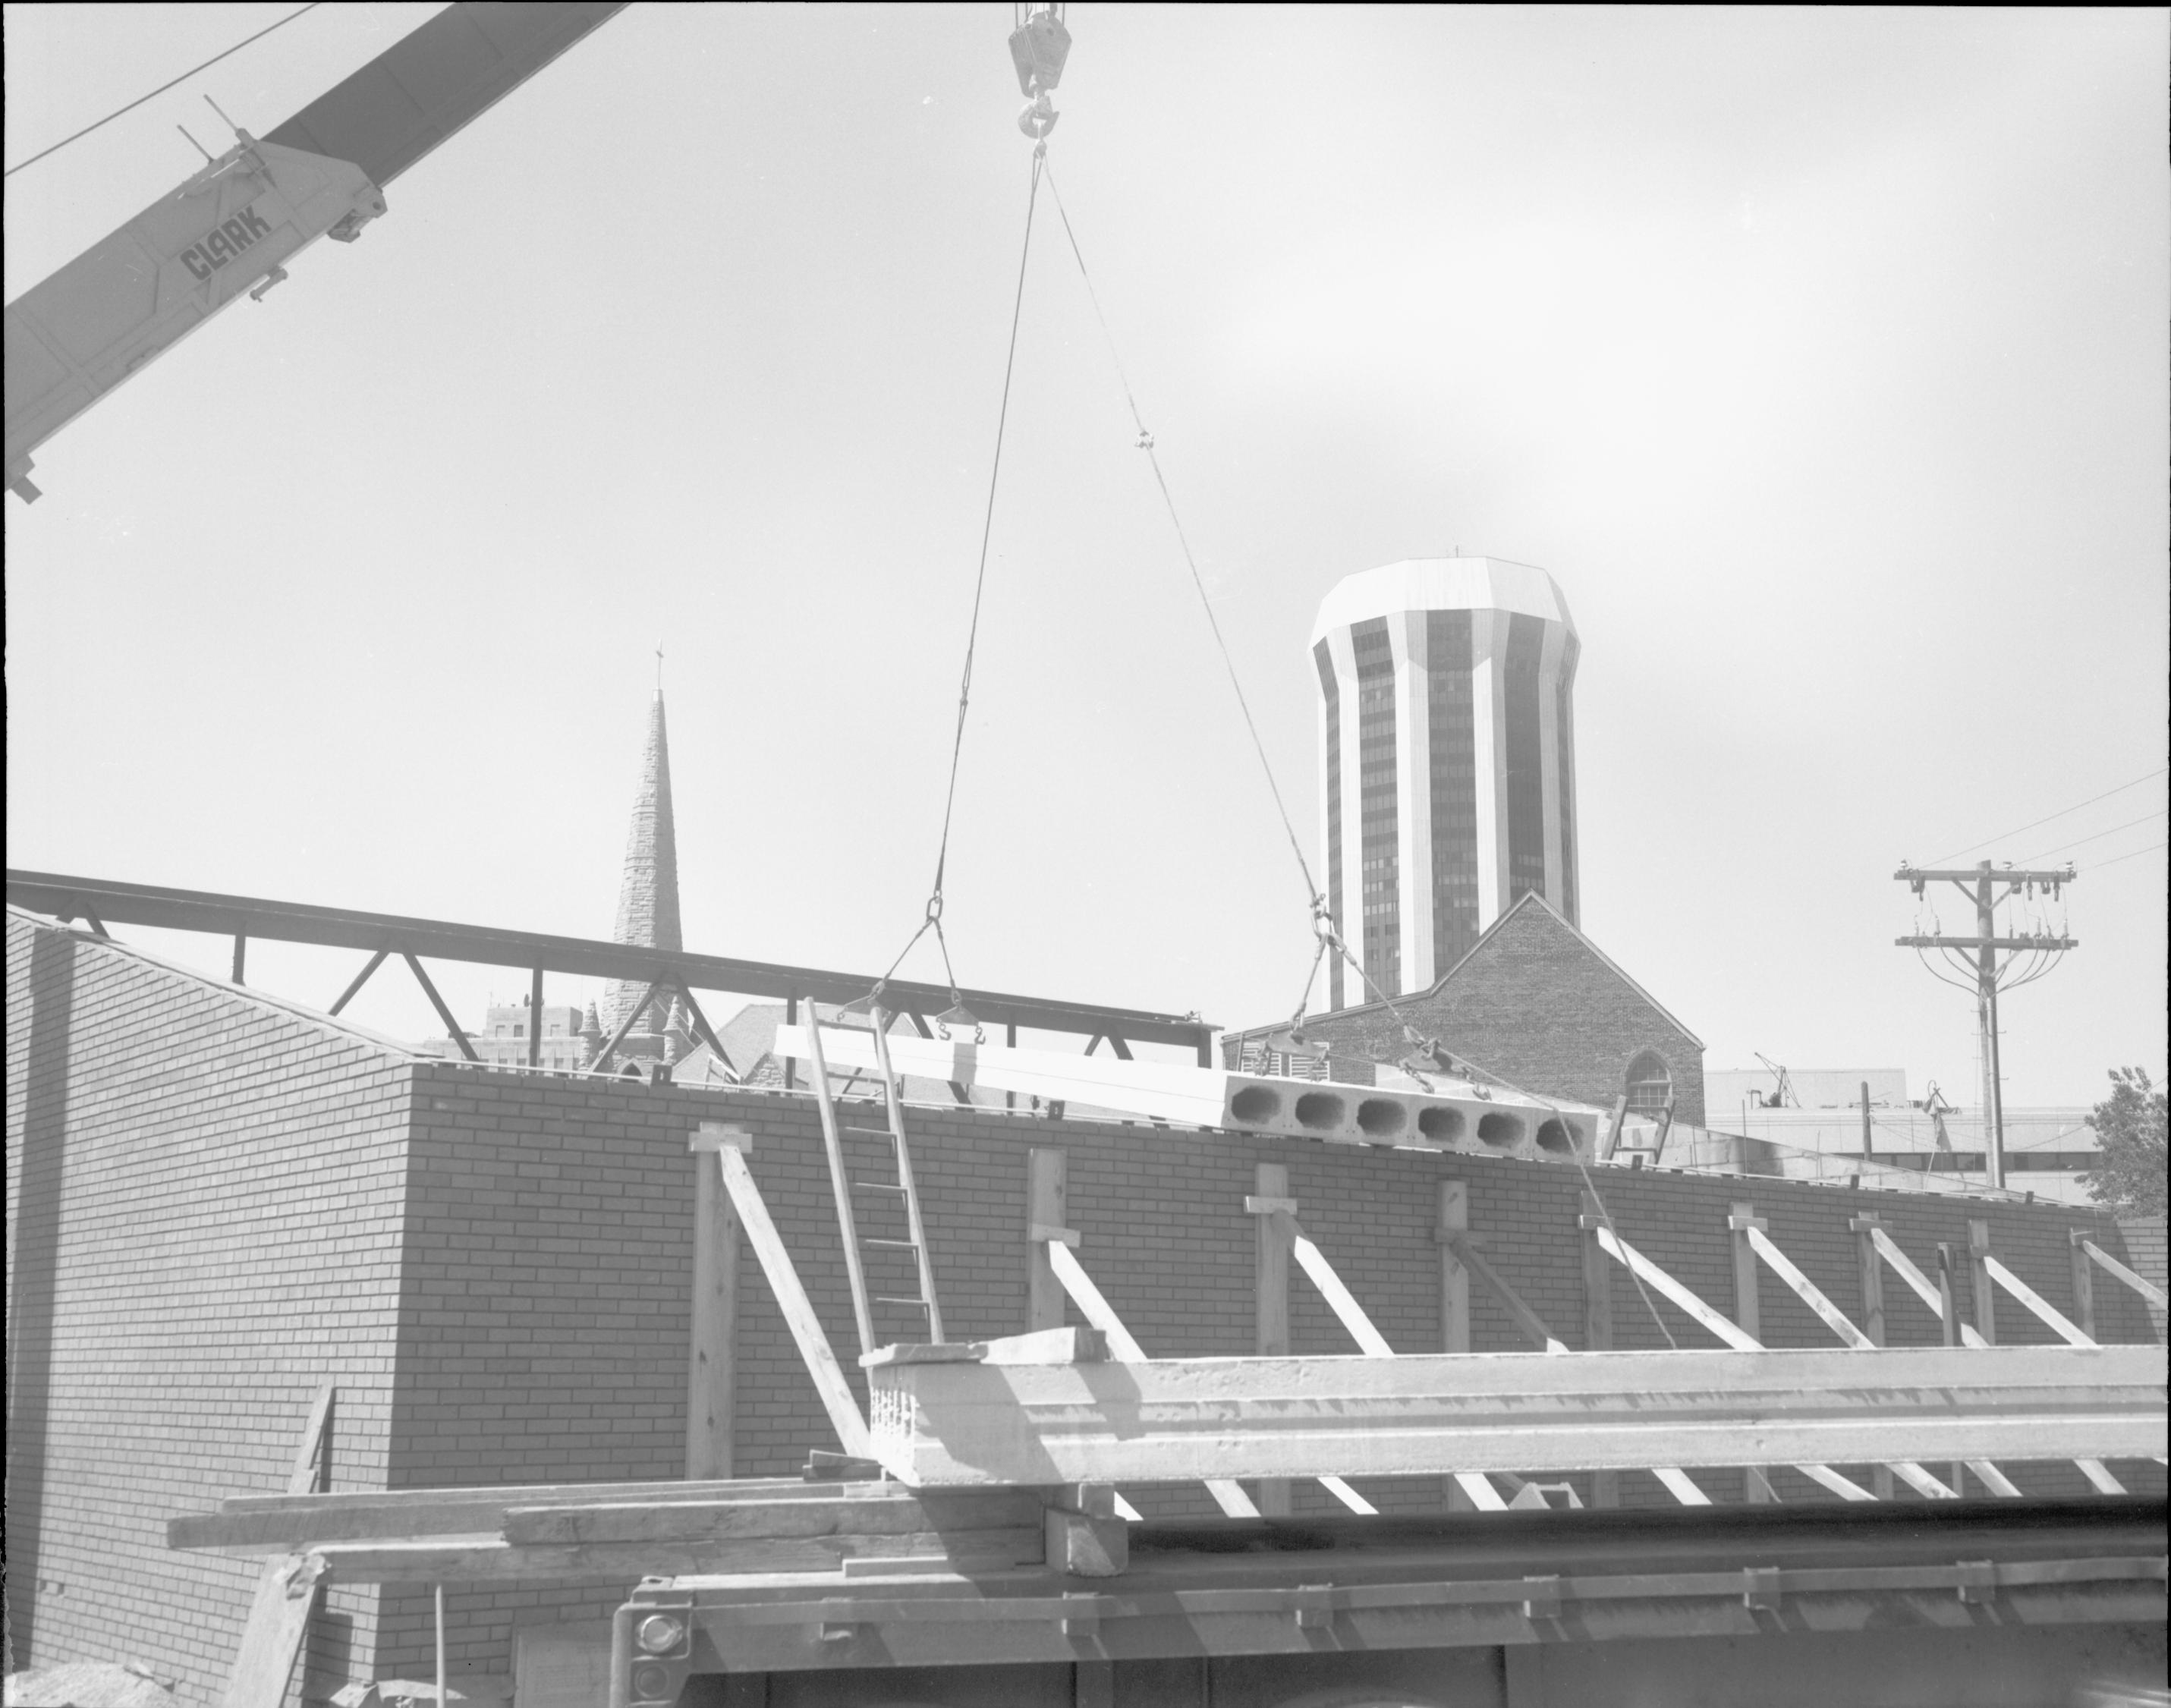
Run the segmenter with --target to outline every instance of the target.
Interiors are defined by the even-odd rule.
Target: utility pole
[[[2058,953],[2077,947],[2077,940],[2044,934],[2000,937],[1997,934],[1995,909],[1998,901],[2040,885],[2054,899],[2077,876],[2072,865],[2051,871],[1996,868],[1986,859],[1970,870],[1924,870],[1902,865],[1895,879],[1909,883],[1918,899],[1931,882],[1950,881],[1975,903],[1977,930],[1975,936],[1913,935],[1895,939],[1896,946],[1973,951],[1979,1023],[1981,1035],[1986,1164],[1988,1183],[1993,1189],[2004,1186],[2002,1091],[1997,1034],[1998,950]]]

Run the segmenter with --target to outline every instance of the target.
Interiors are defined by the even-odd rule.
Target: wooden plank
[[[1460,1181],[1443,1181],[1439,1186],[1436,1237],[1440,1253],[1440,1312],[1444,1352],[1466,1352],[1471,1350],[1469,1317],[1470,1296],[1468,1268],[1455,1250],[1457,1236],[1466,1234],[1469,1226],[1468,1183]]]
[[[268,1563],[259,1581],[222,1700],[226,1708],[281,1708],[314,1609],[325,1565],[319,1555],[286,1555]]]
[[[1466,1470],[1450,1473],[1451,1480],[1477,1511],[1504,1511],[1508,1509],[1507,1502],[1483,1474]]]
[[[1294,1223],[1288,1215],[1253,1210],[1249,1199],[1246,1206],[1254,1224],[1255,1353],[1263,1357],[1288,1355],[1292,1351],[1289,1330],[1289,1272]],[[1253,1199],[1268,1199],[1292,1202],[1287,1165],[1263,1162],[1255,1165]],[[1290,1486],[1287,1479],[1267,1479],[1257,1484],[1253,1496],[1262,1517],[1288,1518],[1292,1511]]]
[[[304,1550],[314,1543],[498,1532],[510,1507],[655,1498],[818,1499],[833,1497],[838,1486],[792,1478],[697,1483],[684,1481],[497,1486],[490,1488],[362,1491],[340,1494],[230,1497],[213,1513],[184,1515],[167,1521],[168,1546],[247,1555]]]
[[[1469,1224],[1468,1184],[1461,1180],[1439,1182],[1434,1237],[1439,1249],[1442,1352],[1465,1354],[1471,1350],[1470,1331],[1470,1269],[1460,1253],[1459,1242],[1467,1240]],[[1474,1498],[1451,1476],[1445,1484],[1448,1510],[1459,1512],[1476,1509]]]
[[[1982,1266],[1989,1276],[2069,1344],[2078,1346],[2095,1346],[2095,1340],[2049,1304],[1998,1259],[1986,1251],[1981,1257]]]
[[[1692,1506],[1710,1506],[1711,1500],[1683,1470],[1674,1467],[1652,1467],[1653,1474],[1680,1504]]]
[[[800,1282],[788,1252],[767,1211],[742,1153],[727,1146],[716,1153],[724,1182],[747,1234],[845,1454],[871,1457],[867,1427],[817,1317]]]
[[[1322,1476],[1317,1480],[1322,1488],[1352,1512],[1360,1515],[1376,1516],[1377,1508],[1349,1485],[1344,1479],[1336,1476]],[[1275,1516],[1266,1510],[1262,1503],[1262,1516]],[[1279,1480],[1284,1489],[1288,1487],[1287,1480]],[[1263,1481],[1261,1486],[1262,1489],[1267,1486]]]
[[[1031,1236],[1035,1225],[1067,1229],[1067,1152],[1057,1148],[1033,1147],[1027,1154],[1027,1331],[1060,1328],[1064,1323],[1064,1293],[1048,1259],[1044,1242]]]
[[[311,1558],[321,1558],[328,1581],[343,1583],[593,1583],[622,1588],[647,1575],[692,1576],[751,1573],[832,1573],[853,1558],[940,1560],[988,1570],[1042,1563],[1042,1527],[1037,1519],[1032,1526],[951,1534],[935,1532],[816,1537],[727,1539],[708,1542],[648,1542],[566,1546],[517,1545],[496,1537],[330,1545]]]
[[[1745,1231],[1751,1249],[1847,1345],[1857,1350],[1875,1351],[1878,1346],[1841,1313],[1832,1301],[1780,1250],[1762,1229],[1752,1227]],[[1938,1480],[1919,1464],[1904,1462],[1879,1462],[1875,1470],[1887,1475],[1882,1486],[1872,1489],[1877,1498],[1890,1498],[1889,1476],[1895,1475],[1927,1498],[1958,1498],[1958,1491]]]
[[[1488,1284],[1523,1331],[1541,1352],[1553,1355],[1567,1355],[1569,1351],[1490,1263],[1471,1240],[1450,1240],[1462,1262]]]
[[[671,1543],[909,1534],[920,1532],[1027,1529],[1038,1523],[1043,1502],[1037,1491],[1021,1489],[871,1493],[812,1501],[637,1502],[611,1505],[512,1508],[507,1513],[501,1538],[509,1545],[526,1546],[569,1546],[657,1541]]]
[[[1269,1219],[1287,1222],[1292,1254],[1366,1357],[1391,1359],[1396,1355],[1322,1254],[1317,1245],[1286,1213],[1276,1212]]]
[[[1855,1234],[1858,1289],[1863,1299],[1861,1327],[1873,1346],[1884,1347],[1887,1341],[1883,1288],[1883,1266],[1871,1232],[1879,1224],[1874,1214],[1851,1218],[1849,1229]],[[1872,1490],[1879,1500],[1888,1500],[1893,1496],[1893,1480],[1890,1468],[1880,1464],[1872,1469]]]
[[[2158,1347],[1889,1349],[1870,1357],[1852,1350],[1590,1352],[1562,1359],[1485,1354],[1326,1358],[1167,1360],[1069,1367],[909,1364],[871,1373],[882,1402],[874,1446],[887,1469],[918,1487],[1276,1477],[1437,1475],[1496,1470],[1545,1472],[1755,1464],[1817,1465],[1836,1493],[1851,1486],[1828,1465],[1888,1459],[2138,1456],[2160,1443],[2165,1420],[2164,1352]]]
[[[268,1561],[260,1572],[223,1699],[227,1708],[281,1708],[316,1604],[324,1562],[313,1555],[287,1554]],[[287,1477],[288,1495],[309,1495],[329,1474],[330,1432],[335,1385],[326,1380],[314,1395]]]
[[[1608,1350],[1613,1344],[1613,1319],[1611,1266],[1597,1239],[1605,1224],[1605,1211],[1595,1191],[1587,1186],[1580,1196],[1578,1223],[1584,1305],[1584,1347],[1589,1350]],[[1593,1506],[1609,1508],[1619,1505],[1618,1475],[1602,1469],[1593,1473]]]
[[[1752,1250],[1846,1344],[1858,1349],[1875,1350],[1878,1343],[1847,1318],[1831,1300],[1761,1229],[1750,1229],[1745,1235]]]
[[[2094,1242],[2083,1238],[2079,1243],[2091,1261],[2161,1309],[2171,1309],[2171,1294],[2111,1256]]]
[[[1601,1245],[1729,1347],[1739,1351],[1760,1351],[1761,1343],[1708,1306],[1697,1296],[1605,1228],[1597,1232]],[[1797,1463],[1795,1467],[1821,1486],[1850,1501],[1873,1501],[1875,1496],[1830,1468],[1829,1464]],[[1748,1500],[1754,1503],[1768,1499],[1772,1492],[1767,1480],[1749,1476],[1745,1480]],[[1744,1229],[1736,1234],[1753,1266],[1756,1260],[1753,1250],[1746,1246]],[[1746,1459],[1742,1463],[1751,1468],[1770,1461]],[[1866,1454],[1855,1456],[1868,1460],[1875,1455]],[[1739,1217],[1743,1207],[1737,1205],[1734,1213]]]
[[[2084,1249],[2087,1241],[2078,1229],[2069,1229],[2069,1255],[2072,1286],[2079,1327],[2093,1340],[2097,1336],[2093,1283],[2093,1266]]]
[[[1923,1273],[1881,1227],[1873,1227],[1868,1231],[1876,1250],[1932,1312],[1943,1318],[1946,1298],[1944,1293]],[[1975,1330],[1964,1324],[1957,1324],[1958,1343],[1978,1347],[1987,1344]]]
[[[1986,1345],[1997,1343],[1995,1304],[1996,1289],[1984,1262],[1990,1254],[1990,1225],[1987,1218],[1970,1218],[1968,1222],[1969,1243],[1968,1246],[1975,1325]]]
[[[1113,1357],[1121,1363],[1143,1365],[1149,1360],[1068,1246],[1050,1240],[1045,1247],[1059,1281],[1093,1326],[1103,1331]],[[1262,1514],[1247,1493],[1232,1479],[1203,1478],[1209,1492],[1227,1517],[1257,1518]],[[1131,1480],[1112,1477],[1085,1480]]]
[[[818,1024],[806,1028],[809,1036],[808,1057],[813,1067],[813,1084],[844,1255],[860,1355],[874,1351],[876,1346],[856,1228],[852,1195]]]
[[[721,1145],[726,1135],[721,1123],[704,1122],[692,1145],[695,1178],[694,1250],[691,1288],[685,1463],[689,1480],[728,1479],[733,1459],[739,1231],[737,1216],[717,1170],[706,1162],[703,1151]]]

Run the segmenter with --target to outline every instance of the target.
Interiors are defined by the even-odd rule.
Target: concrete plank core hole
[[[1576,1148],[1579,1134],[1573,1126],[1557,1116],[1542,1121],[1536,1131],[1536,1143],[1541,1149],[1552,1153],[1564,1154],[1572,1153]]]
[[[1315,1090],[1305,1093],[1297,1099],[1295,1107],[1295,1118],[1300,1126],[1314,1130],[1325,1132],[1337,1130],[1343,1124],[1344,1104],[1343,1098],[1330,1093]]]
[[[1502,1148],[1512,1147],[1520,1142],[1524,1130],[1522,1121],[1517,1116],[1495,1110],[1482,1116],[1478,1123],[1477,1136],[1484,1143]]]
[[[1268,1087],[1252,1084],[1244,1086],[1235,1093],[1230,1104],[1230,1112],[1237,1121],[1248,1123],[1270,1122],[1280,1113],[1281,1100],[1278,1094]]]
[[[1377,1138],[1391,1138],[1402,1132],[1407,1122],[1407,1111],[1401,1103],[1384,1099],[1366,1099],[1359,1103],[1356,1119],[1359,1129],[1368,1137]]]
[[[1431,1106],[1421,1110],[1418,1116],[1418,1131],[1423,1137],[1434,1142],[1445,1143],[1461,1140],[1466,1123],[1461,1111],[1447,1106]]]

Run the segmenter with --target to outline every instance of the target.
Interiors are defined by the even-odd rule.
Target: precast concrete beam
[[[1555,1357],[1524,1354],[1195,1359],[1051,1366],[902,1363],[870,1370],[873,1455],[905,1483],[924,1486],[1405,1475],[1960,1459],[2040,1460],[2147,1457],[2163,1452],[2166,1425],[2164,1347],[2125,1346],[1591,1352]]]
[[[1530,1097],[1452,1079],[1428,1090],[1407,1074],[1394,1086],[1366,1086],[1244,1074],[1193,1066],[978,1044],[968,1039],[922,1039],[893,1034],[887,1041],[892,1063],[901,1074],[1108,1109],[1180,1123],[1344,1143],[1418,1147],[1537,1159],[1590,1159],[1607,1114],[1593,1106]],[[824,1025],[819,1042],[825,1059],[840,1067],[876,1068],[871,1031]],[[813,1059],[813,1044],[804,1025],[779,1027],[775,1051],[803,1062]]]

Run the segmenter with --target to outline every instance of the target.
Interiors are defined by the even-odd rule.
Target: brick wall
[[[404,1062],[356,1034],[76,933],[9,915],[8,929],[7,1211],[8,1244],[8,1613],[13,1665],[137,1658],[177,1679],[183,1703],[209,1703],[223,1687],[259,1570],[255,1562],[167,1550],[164,1520],[228,1494],[283,1490],[314,1392],[326,1378],[340,1384],[331,1459],[335,1488],[384,1486],[395,1351],[407,1105]],[[368,1662],[377,1612],[373,1591],[334,1590],[313,1637],[313,1662],[339,1679]]]
[[[2122,1218],[2118,1223],[2126,1245],[2128,1266],[2160,1288],[2171,1288],[2171,1250],[2167,1250],[2167,1221],[2162,1215],[2152,1218]],[[2149,1313],[2158,1340],[2165,1339],[2168,1316],[2162,1309],[2151,1304]],[[2104,1277],[2102,1282],[2120,1291],[2126,1291],[2115,1278]]]
[[[253,1567],[163,1549],[163,1519],[231,1493],[276,1489],[317,1380],[343,1384],[335,1486],[410,1487],[672,1478],[682,1470],[694,1127],[722,1119],[753,1132],[753,1170],[850,1377],[859,1385],[847,1286],[816,1111],[805,1094],[649,1086],[408,1059],[331,1024],[75,934],[10,924],[8,1188],[11,1263],[11,1593],[35,1659],[142,1657],[183,1673],[192,1705],[216,1689],[238,1641]],[[979,1339],[1024,1327],[1027,1149],[1063,1148],[1080,1258],[1150,1353],[1247,1354],[1254,1345],[1253,1221],[1241,1208],[1259,1161],[1284,1163],[1303,1223],[1398,1350],[1440,1348],[1438,1183],[1462,1180],[1490,1259],[1570,1346],[1582,1344],[1578,1172],[1552,1165],[930,1106],[909,1116],[948,1336]],[[1780,1245],[1847,1310],[1859,1309],[1850,1215],[1872,1206],[1918,1263],[1985,1217],[1998,1254],[2055,1304],[2071,1301],[2066,1229],[2083,1224],[2115,1255],[2126,1250],[2113,1222],[2086,1209],[1841,1191],[1803,1183],[1606,1170],[1597,1176],[1622,1234],[1723,1310],[1733,1304],[1728,1206],[1753,1201]],[[788,1475],[834,1438],[755,1261],[741,1257],[737,1474]],[[426,1591],[339,1592],[313,1636],[308,1695],[318,1700],[350,1677],[415,1676],[429,1664]],[[505,1671],[515,1626],[607,1614],[629,1586],[618,1581],[535,1589],[454,1587],[448,1595],[453,1664]],[[1354,1350],[1323,1300],[1293,1274],[1290,1329],[1300,1354]],[[1770,1343],[1830,1345],[1824,1326],[1769,1277],[1760,1293]],[[1660,1346],[1662,1332],[1620,1272],[1612,1279],[1616,1345]],[[2141,1303],[2123,1288],[2095,1289],[2105,1339],[2151,1338]],[[1471,1322],[1477,1350],[1523,1347],[1504,1309],[1474,1286]],[[1895,1343],[1934,1341],[1936,1323],[1894,1279],[1885,1292]],[[1384,1510],[1438,1511],[1439,1480],[1364,1484]],[[1149,1517],[1205,1516],[1203,1494],[1178,1488],[1134,1494]],[[2080,1487],[2070,1469],[2007,1467],[2030,1492]],[[2049,1332],[2002,1298],[2001,1338],[2047,1341]],[[854,1172],[878,1172],[882,1140],[849,1134]],[[1664,1320],[1685,1346],[1709,1341],[1662,1301]],[[1629,1474],[1623,1500],[1660,1503],[1656,1482]],[[846,1104],[847,1127],[881,1127],[877,1104]],[[2160,1470],[2120,1464],[2132,1488],[2161,1490]],[[1739,1498],[1738,1474],[1707,1473],[1715,1498]],[[1308,1486],[1295,1491],[1299,1512],[1330,1509]],[[1828,1498],[1781,1473],[1783,1495]],[[887,1316],[882,1338],[912,1338],[907,1320]],[[118,1609],[129,1641],[115,1657],[110,1615]]]
[[[1422,1033],[1438,1038],[1448,1052],[1527,1090],[1608,1107],[1624,1090],[1630,1066],[1642,1052],[1653,1051],[1666,1063],[1675,1089],[1675,1119],[1699,1126],[1704,1123],[1702,1047],[1536,897],[1530,895],[1500,920],[1441,983],[1429,991],[1396,999],[1396,1006]],[[1410,1052],[1399,1020],[1382,1004],[1307,1019],[1306,1034],[1330,1043],[1333,1079],[1369,1084],[1374,1062],[1394,1062]]]

